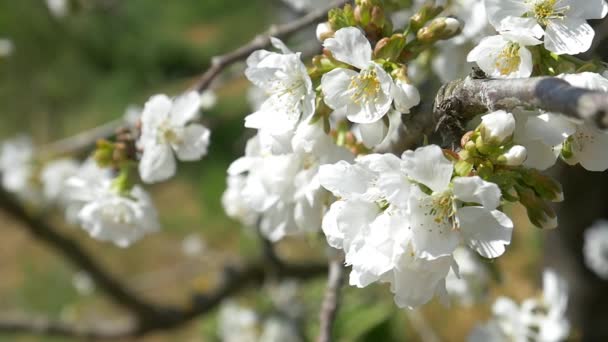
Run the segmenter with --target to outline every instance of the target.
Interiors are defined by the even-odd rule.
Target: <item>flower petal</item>
[[[178,97],[174,100],[173,105],[171,111],[171,121],[173,125],[180,126],[184,126],[188,122],[195,119],[199,112],[201,101],[199,93],[195,91],[191,91]]]
[[[142,179],[145,183],[153,183],[163,181],[173,176],[176,171],[176,162],[170,145],[166,144],[152,144],[145,146],[144,151],[139,164],[139,172]]]
[[[372,58],[372,51],[371,46],[368,40],[360,29],[353,27],[347,27],[338,30],[333,37],[325,40],[323,44],[332,54],[335,59],[361,69],[366,68]]]
[[[545,47],[550,51],[560,54],[566,54],[575,55],[587,51],[591,46],[595,33],[592,27],[583,19],[570,16],[550,21],[546,28],[545,37]]]
[[[414,151],[405,151],[402,157],[404,164],[404,168],[407,173],[412,179],[425,185],[434,191],[444,191],[448,187],[453,171],[453,165],[444,155],[440,147],[436,145],[428,145],[417,149]]]
[[[493,210],[497,208],[500,202],[501,194],[500,188],[495,184],[484,180],[477,176],[471,177],[458,177],[453,180],[455,197],[464,202],[478,203],[488,210]]]
[[[199,124],[190,124],[183,130],[180,143],[172,146],[177,154],[178,159],[185,161],[192,161],[201,159],[205,155],[207,154],[207,150],[210,138],[210,130]]]
[[[325,103],[332,109],[337,110],[345,107],[352,102],[351,95],[348,90],[352,78],[358,76],[357,72],[352,70],[341,68],[337,68],[323,75],[321,82],[321,86]]]
[[[512,221],[503,213],[497,210],[487,210],[481,207],[464,207],[459,209],[456,213],[462,234],[464,239],[471,248],[475,250],[482,256],[486,258],[495,258],[503,254],[505,250],[505,245],[510,244],[512,235],[513,225]]]

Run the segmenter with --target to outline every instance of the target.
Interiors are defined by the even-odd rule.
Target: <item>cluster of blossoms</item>
[[[507,78],[528,77],[534,73],[549,73],[553,74],[572,71],[572,59],[560,58],[560,55],[574,55],[587,51],[591,46],[595,32],[585,20],[604,18],[608,12],[608,4],[603,0],[582,1],[566,0],[514,0],[510,1],[492,0],[484,0],[489,21],[500,34],[484,38],[468,55],[468,61],[477,63],[482,70],[488,75],[499,78],[503,77]]]
[[[438,41],[460,35],[460,23],[455,19],[438,16],[443,7],[425,4],[411,18],[404,33],[392,33],[393,25],[386,18],[381,3],[374,1],[357,1],[354,9],[348,5],[330,12],[328,22],[318,25],[317,38],[323,43],[324,53],[312,59],[312,65],[307,68],[301,60],[301,54],[293,52],[277,39],[271,41],[278,52],[262,50],[254,52],[247,61],[246,77],[267,95],[253,114],[246,117],[245,126],[259,131],[247,144],[246,155],[233,163],[228,170],[228,188],[223,197],[223,203],[229,215],[248,225],[256,225],[267,238],[276,241],[287,235],[315,230],[320,225],[331,247],[344,250],[346,263],[352,266],[349,284],[360,287],[376,282],[389,282],[399,307],[417,307],[437,295],[445,299],[449,287],[465,303],[474,301],[470,292],[483,293],[489,277],[471,262],[470,251],[489,259],[500,257],[511,240],[513,222],[502,210],[507,203],[521,203],[527,210],[530,222],[541,228],[557,227],[557,217],[549,203],[563,200],[560,184],[539,172],[554,164],[559,155],[570,164],[579,163],[591,170],[604,170],[603,160],[597,156],[605,133],[556,114],[518,110],[513,113],[498,111],[484,115],[479,126],[465,135],[457,152],[430,145],[406,152],[400,158],[392,154],[374,153],[397,135],[401,117],[420,102],[420,94],[408,77],[410,62]],[[490,22],[501,32],[500,36],[483,40],[469,55],[486,58],[476,62],[491,76],[527,77],[533,73],[532,53],[522,47],[545,43],[551,48],[547,20],[533,25],[528,15],[506,15],[497,25],[495,5],[489,12]],[[574,85],[603,90],[603,77],[594,73],[559,76]],[[463,41],[475,41],[487,26],[485,17],[473,29],[458,37]],[[488,60],[494,53],[483,46],[488,39],[506,46],[498,62]],[[475,1],[452,4],[451,11],[484,4]],[[479,273],[462,282],[459,262],[464,265],[462,275]],[[507,54],[516,54],[517,64],[507,58]],[[375,12],[375,16],[366,17],[361,11]]]
[[[140,179],[147,184],[168,179],[176,173],[176,157],[183,161],[199,160],[207,153],[210,131],[199,123],[191,123],[197,119],[202,98],[196,92],[191,92],[172,100],[164,95],[153,96],[146,104],[141,112],[132,108],[127,111],[124,120],[132,126],[140,126],[141,132],[137,140],[131,132],[119,133],[115,142],[99,140],[94,156],[81,164],[75,160],[64,158],[44,161],[37,154],[30,139],[26,137],[18,137],[3,143],[0,153],[0,170],[2,174],[2,186],[23,200],[38,205],[58,205],[65,208],[66,220],[73,224],[78,224],[94,238],[103,241],[110,241],[121,247],[127,247],[145,235],[160,230],[160,225],[156,210],[148,193],[136,183],[135,165],[138,165]],[[203,98],[207,102],[213,101],[207,93]]]
[[[570,332],[570,325],[565,316],[568,301],[567,284],[557,274],[550,270],[546,270],[543,275],[543,290],[542,295],[524,300],[520,306],[508,297],[499,297],[495,302],[492,309],[494,317],[486,323],[475,328],[468,339],[469,342],[504,341],[534,341],[555,342],[567,340]]]
[[[329,22],[321,24],[317,31],[319,39],[323,42],[324,54],[313,58],[311,67],[307,68],[301,60],[301,54],[293,52],[277,39],[270,40],[278,52],[263,50],[256,51],[247,60],[246,77],[258,88],[267,93],[255,112],[245,117],[245,126],[259,131],[247,144],[246,155],[233,163],[229,169],[228,188],[223,197],[224,206],[228,214],[249,225],[259,223],[262,233],[274,242],[286,235],[319,229],[322,218],[333,199],[328,191],[322,188],[318,178],[320,166],[341,161],[352,161],[354,156],[390,144],[398,132],[402,115],[420,102],[420,95],[407,76],[407,68],[400,56],[407,43],[420,50],[434,42],[456,35],[460,27],[458,21],[448,18],[434,18],[439,12],[430,13],[418,19],[417,36],[413,39],[402,34],[388,34],[393,31],[390,22],[382,17],[383,7],[376,1],[361,1],[354,9],[349,5],[330,13]],[[361,11],[375,12],[373,18],[364,15]]]

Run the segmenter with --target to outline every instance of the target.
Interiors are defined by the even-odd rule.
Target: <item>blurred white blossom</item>
[[[584,240],[583,253],[586,266],[602,279],[608,279],[608,220],[598,220],[584,232]]]
[[[173,100],[164,95],[158,95],[151,97],[145,105],[141,116],[142,132],[136,146],[143,150],[139,166],[139,170],[142,180],[147,183],[153,183],[165,180],[173,176],[176,171],[176,163],[174,153],[180,161],[193,161],[201,159],[207,152],[211,132],[201,124],[190,122],[197,119],[200,106],[200,95],[193,91],[178,97]]]

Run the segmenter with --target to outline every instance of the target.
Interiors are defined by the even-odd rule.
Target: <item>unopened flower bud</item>
[[[505,157],[506,161],[506,165],[513,166],[517,166],[522,165],[525,160],[527,157],[527,151],[525,147],[520,145],[515,145],[510,148],[503,156]]]
[[[418,31],[417,36],[418,40],[424,43],[431,44],[439,40],[449,39],[460,33],[461,29],[461,25],[459,21],[454,18],[445,17],[441,17],[433,20],[429,24]]]
[[[317,38],[319,42],[323,42],[324,40],[333,36],[334,32],[331,28],[329,22],[325,22],[318,24],[316,30],[316,38]]]
[[[374,49],[374,58],[389,60],[393,61],[397,59],[401,53],[404,47],[406,42],[405,37],[401,34],[395,34],[390,37],[386,37],[381,39],[376,45]]]
[[[515,129],[515,120],[512,114],[508,113],[503,110],[499,110],[483,116],[481,125],[480,126],[480,132],[485,143],[490,143],[500,145],[507,141],[513,136]]]

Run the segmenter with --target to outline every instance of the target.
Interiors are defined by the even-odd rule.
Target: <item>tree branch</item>
[[[345,276],[345,268],[342,254],[341,253],[330,258],[328,280],[326,291],[321,307],[320,316],[320,331],[316,342],[328,342],[333,341],[332,333],[339,305],[341,290]],[[333,253],[338,254],[338,251],[332,250]]]
[[[156,308],[144,302],[116,279],[99,264],[85,251],[74,241],[65,237],[58,232],[46,222],[28,213],[24,207],[10,194],[0,186],[0,207],[9,215],[14,219],[22,224],[25,229],[34,237],[41,241],[68,260],[79,269],[86,270],[96,284],[106,292],[117,304],[121,305],[137,315],[141,318],[145,319],[156,316],[158,313]]]
[[[225,267],[224,280],[216,289],[205,294],[194,294],[190,305],[184,308],[157,305],[144,301],[111,275],[74,241],[65,237],[47,223],[31,214],[10,194],[0,187],[0,207],[14,219],[20,222],[29,233],[55,250],[78,268],[84,270],[92,277],[96,284],[118,304],[129,310],[136,318],[135,323],[119,326],[106,324],[89,327],[81,327],[63,322],[51,321],[43,318],[13,319],[0,317],[0,333],[29,333],[92,339],[106,339],[129,338],[146,334],[153,331],[171,329],[182,325],[197,317],[207,314],[218,306],[222,300],[244,290],[253,285],[260,285],[267,276],[283,278],[310,279],[327,273],[327,266],[323,264],[288,264],[278,258],[275,253],[272,262],[266,259],[270,257],[266,254],[258,261],[238,268]]]
[[[459,140],[463,133],[461,130],[464,123],[479,114],[501,109],[510,110],[517,108],[532,109],[536,108],[553,112],[558,112],[573,118],[583,120],[603,129],[608,128],[608,93],[571,86],[568,82],[561,79],[550,77],[536,77],[521,79],[479,79],[468,77],[466,79],[449,82],[441,87],[436,97],[434,107],[434,120],[437,124],[436,131],[442,134],[445,143],[452,143]]]
[[[207,89],[215,78],[225,69],[236,62],[245,59],[253,52],[257,50],[262,49],[270,45],[270,38],[273,37],[284,39],[306,27],[322,20],[330,9],[344,5],[349,0],[334,0],[325,8],[312,11],[299,19],[287,24],[279,26],[271,26],[267,32],[259,35],[247,44],[236,49],[226,54],[212,58],[211,66],[199,79],[191,88],[201,92]]]

